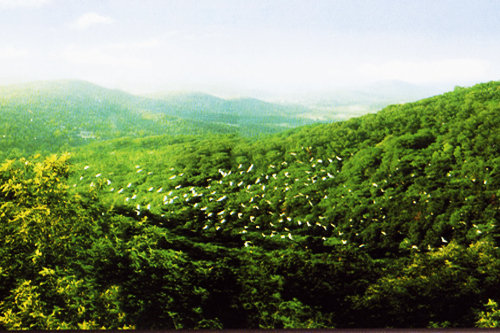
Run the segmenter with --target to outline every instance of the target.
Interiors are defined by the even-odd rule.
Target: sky
[[[89,81],[102,86],[138,93],[172,90],[228,89],[238,91],[300,92],[326,90],[390,80],[397,80],[419,85],[446,84],[465,86],[500,79],[500,1],[490,0],[260,0],[0,0],[0,84],[45,80],[74,79]]]

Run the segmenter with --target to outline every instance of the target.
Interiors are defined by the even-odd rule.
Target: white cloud
[[[108,53],[99,48],[88,49],[74,46],[69,46],[64,50],[63,55],[68,62],[79,65],[96,65],[101,66],[101,65],[113,67],[123,67],[128,69],[147,68],[151,66],[150,62],[136,57],[121,54],[117,55]]]
[[[44,5],[49,4],[53,1],[51,0],[0,0],[0,8],[8,9],[15,8],[28,8],[28,9],[40,7]]]
[[[379,65],[373,64],[364,64],[359,67],[358,72],[362,75],[369,79],[382,80],[400,80],[415,83],[427,83],[436,82],[477,80],[485,76],[489,65],[487,61],[476,59],[448,59],[444,60],[428,62],[408,62],[398,61],[388,62]]]
[[[5,45],[7,46],[0,47],[0,58],[6,59],[7,58],[16,58],[26,56],[29,52],[25,49],[17,48],[11,45]]]
[[[115,21],[112,17],[102,16],[96,13],[94,13],[90,12],[83,15],[76,20],[70,25],[73,29],[80,30],[84,30],[94,25],[103,24],[111,24]]]

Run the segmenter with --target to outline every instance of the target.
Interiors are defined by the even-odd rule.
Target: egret
[[[247,173],[251,171],[253,168],[253,164],[250,164],[252,165],[248,168]]]
[[[169,178],[171,180],[172,180],[176,178],[176,175],[174,175]]]
[[[140,169],[136,171],[138,172],[136,173],[140,173],[142,170],[142,169]]]
[[[442,236],[441,239],[443,243],[448,243],[447,239],[446,241]]]
[[[160,193],[161,192],[163,188],[161,186],[157,191],[157,193]]]
[[[109,186],[111,183],[111,182],[108,178],[107,183]]]
[[[101,176],[101,173],[97,173],[99,174],[96,174],[95,178],[96,176],[96,178]]]
[[[123,192],[123,188],[121,188],[118,192],[118,193],[122,193]]]
[[[147,190],[150,192],[155,188],[153,187],[151,187]]]
[[[129,189],[132,185],[132,183],[129,183],[127,186]]]
[[[89,167],[88,165],[84,167],[84,170],[87,170],[90,166]]]

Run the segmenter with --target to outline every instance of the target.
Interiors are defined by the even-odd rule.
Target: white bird
[[[108,178],[107,183],[109,186],[111,183],[111,182]]]
[[[343,160],[338,156],[336,156],[337,160],[340,160],[338,161]]]
[[[157,191],[157,193],[160,193],[161,192],[163,188],[161,186]]]
[[[132,183],[129,183],[127,186],[129,189],[132,185]]]
[[[443,243],[448,243],[447,239],[446,241],[442,236],[441,239]]]
[[[123,192],[123,188],[121,188],[118,192],[118,193],[122,193]]]
[[[84,170],[86,170],[91,166],[86,166],[85,165]]]
[[[247,173],[251,171],[253,168],[253,164],[250,164],[252,165],[248,168]]]
[[[245,247],[249,247],[252,242],[248,241],[247,240],[244,244]]]
[[[151,206],[151,204],[148,204],[147,207],[148,210],[150,210]]]
[[[226,199],[227,196],[224,196],[222,197],[218,199],[217,198],[217,202],[224,201],[222,200]]]
[[[140,204],[137,204],[136,208],[137,206],[137,210],[140,210]]]
[[[140,169],[136,171],[138,172],[136,173],[140,173],[142,170],[142,169]]]
[[[80,180],[83,180],[84,177],[82,176],[81,175]]]
[[[95,177],[100,177],[101,175],[101,173],[98,173],[98,175],[97,173]]]
[[[131,199],[136,199],[136,195],[134,194]]]

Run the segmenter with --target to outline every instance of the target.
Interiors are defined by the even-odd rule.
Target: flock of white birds
[[[261,236],[293,241],[297,230],[303,235],[317,227],[324,229],[322,240],[332,237],[340,243],[347,244],[348,240],[341,238],[346,232],[336,226],[342,222],[337,222],[325,215],[325,208],[313,209],[322,201],[328,198],[329,188],[339,185],[335,178],[342,168],[343,158],[334,154],[325,158],[316,158],[310,155],[310,147],[299,154],[289,151],[280,162],[282,167],[272,164],[268,165],[267,172],[257,172],[254,164],[246,165],[240,164],[232,170],[219,169],[217,174],[206,180],[207,186],[193,186],[182,172],[178,174],[173,167],[157,178],[163,180],[155,185],[149,178],[155,172],[146,170],[140,165],[135,165],[135,173],[144,176],[139,185],[129,182],[116,185],[112,180],[104,177],[103,172],[93,173],[92,166],[88,165],[83,168],[84,172],[80,177],[80,182],[93,177],[90,187],[95,186],[94,179],[103,177],[109,192],[116,192],[125,205],[129,205],[137,215],[144,215],[144,211],[162,217],[165,225],[172,221],[191,222],[189,227],[196,232],[215,232],[227,230],[241,234],[258,232]],[[369,186],[383,193],[381,200],[391,200],[392,196],[387,195],[384,188],[388,182],[385,178],[381,183],[371,182]],[[340,197],[353,195],[353,191],[344,185]],[[301,207],[309,206],[308,212],[294,210],[294,204]],[[431,195],[423,191],[421,198],[427,203]],[[385,219],[385,215],[372,217],[372,220]],[[382,237],[387,235],[386,231],[380,230]],[[441,237],[442,244],[448,242],[445,238]],[[419,249],[415,244],[410,248]],[[357,242],[359,247],[366,246]],[[413,200],[413,204],[418,204],[417,200]],[[310,214],[314,209],[313,219]],[[397,166],[393,172],[398,172]]]
[[[342,157],[334,155],[324,160],[310,157],[308,163],[300,160],[295,152],[290,152],[288,161],[281,161],[282,166],[286,167],[290,163],[297,163],[301,167],[293,170],[281,171],[276,165],[270,164],[267,173],[256,173],[254,164],[246,165],[240,164],[233,170],[219,169],[217,176],[207,179],[208,186],[187,186],[184,173],[176,173],[174,167],[168,170],[163,182],[155,185],[146,179],[140,186],[135,186],[133,182],[118,185],[104,176],[104,171],[95,173],[91,165],[86,165],[79,179],[80,183],[92,178],[89,186],[96,187],[95,178],[103,178],[107,191],[119,194],[126,205],[130,205],[138,216],[146,210],[150,213],[158,215],[165,220],[160,224],[166,224],[184,209],[188,209],[190,218],[200,226],[193,229],[202,232],[214,232],[228,228],[237,233],[259,232],[262,237],[276,238],[294,241],[294,230],[313,227],[330,228],[336,228],[335,223],[326,223],[326,218],[319,215],[319,221],[308,221],[295,213],[292,207],[284,208],[292,198],[303,200],[312,208],[316,202],[327,198],[328,186],[318,187],[314,185],[320,182],[326,182],[336,177],[331,173],[340,172]],[[135,172],[153,175],[153,171],[148,172],[140,165],[135,165]],[[244,246],[249,246],[250,242],[246,242]],[[342,240],[345,245],[348,240]]]

